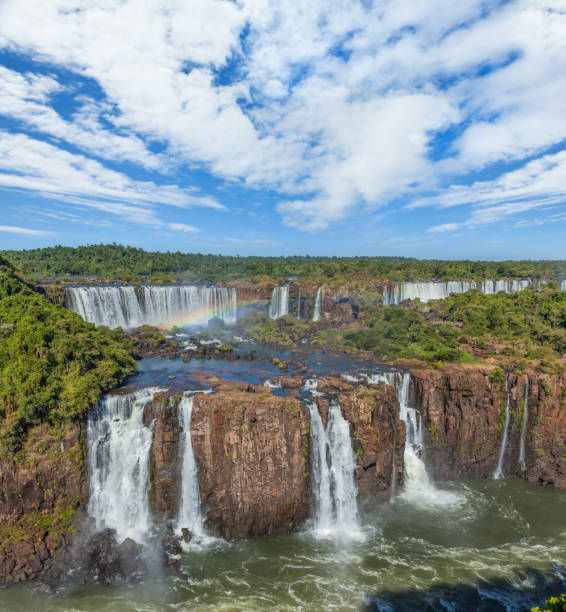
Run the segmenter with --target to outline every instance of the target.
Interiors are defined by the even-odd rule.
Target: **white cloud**
[[[169,230],[188,233],[196,233],[200,231],[200,229],[193,226],[181,223],[169,223],[165,225]]]
[[[135,210],[134,203],[138,208],[155,204],[162,204],[184,208],[194,206],[201,206],[218,210],[225,210],[224,206],[211,197],[199,197],[174,185],[157,185],[152,182],[135,181],[123,174],[109,169],[94,160],[62,150],[48,143],[34,139],[22,134],[13,134],[0,131],[0,187],[36,191],[56,197],[97,198],[113,201],[112,207],[125,210]],[[101,201],[100,206],[108,206]]]
[[[466,205],[472,208],[470,216],[462,225],[473,227],[495,223],[509,217],[534,210],[559,207],[566,208],[566,150],[555,154],[550,154],[528,163],[516,170],[505,173],[497,179],[486,181],[478,181],[470,185],[453,186],[441,192],[437,196],[416,200],[408,208],[428,206],[447,208]]]
[[[441,185],[464,183],[469,172],[493,163],[537,155],[566,138],[563,101],[566,97],[566,16],[562,0],[518,0],[500,4],[474,0],[386,0],[375,4],[323,1],[244,0],[238,3],[215,0],[163,0],[158,3],[129,0],[111,4],[103,0],[4,0],[0,5],[0,45],[61,66],[97,81],[107,99],[86,101],[74,117],[63,119],[49,104],[61,85],[52,77],[1,72],[9,87],[0,97],[6,113],[33,128],[102,158],[134,161],[145,168],[166,171],[171,159],[253,188],[270,189],[280,192],[279,211],[286,225],[318,232],[361,208],[374,208],[425,191],[439,193],[433,204],[485,202],[493,214],[495,202],[486,203],[485,185],[439,189]],[[44,171],[31,159],[39,147],[34,143],[24,155],[20,150],[0,153],[8,167],[4,185],[73,197],[118,201],[124,214],[147,216],[149,204],[221,206],[215,201],[176,188],[135,181],[82,157],[56,152]],[[440,162],[428,157],[434,135],[459,124],[462,132]],[[215,75],[234,56],[239,62],[237,78],[223,82]],[[531,183],[550,179],[544,167],[532,166]],[[152,139],[164,144],[166,153],[155,156],[147,146]],[[495,181],[495,193],[504,198],[507,191]],[[471,219],[489,218],[476,207]],[[249,33],[244,47],[239,38],[245,27]],[[497,68],[492,72],[480,70],[489,64]],[[23,176],[15,167],[23,162]]]
[[[141,139],[135,135],[125,136],[113,133],[102,127],[100,120],[105,116],[105,104],[96,104],[93,100],[85,99],[81,108],[75,115],[72,122],[65,120],[49,105],[52,94],[59,92],[63,89],[54,78],[40,75],[28,74],[21,74],[0,66],[0,114],[23,123],[27,129],[33,129],[78,147],[93,155],[111,160],[132,161],[147,169],[158,169],[164,166],[165,161],[158,156],[150,153]]]
[[[428,231],[432,233],[438,233],[454,231],[460,228],[460,224],[456,223],[444,223],[431,227]]]
[[[24,236],[37,237],[41,237],[52,236],[54,232],[25,228],[16,226],[12,226],[0,225],[0,232],[11,233],[20,235]]]

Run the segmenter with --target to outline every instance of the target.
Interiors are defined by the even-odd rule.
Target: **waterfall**
[[[289,312],[289,288],[288,284],[283,286],[275,287],[273,290],[269,310],[269,317],[272,319],[277,319],[288,314]]]
[[[178,405],[179,415],[179,424],[182,429],[182,434],[181,438],[183,451],[183,455],[181,471],[181,490],[177,528],[178,535],[182,535],[181,529],[186,528],[190,531],[192,538],[201,539],[205,536],[203,525],[204,518],[202,514],[198,475],[198,470],[193,449],[191,435],[191,428],[194,393],[186,392]]]
[[[315,323],[321,319],[321,288],[320,286],[317,290],[315,301],[313,317],[312,319]]]
[[[506,393],[506,397],[505,416],[503,432],[501,445],[499,453],[497,465],[493,475],[493,479],[500,479],[504,477],[503,466],[508,434],[508,429],[510,418],[510,396],[508,386],[508,377],[506,377],[505,389]]]
[[[98,325],[105,325],[112,328],[120,327],[128,329],[147,324],[157,326],[177,324],[181,325],[194,324],[206,324],[212,318],[217,317],[223,319],[226,324],[234,324],[237,319],[237,293],[235,288],[194,286],[82,286],[66,288],[66,303],[69,308],[77,313],[85,320]]]
[[[115,528],[119,542],[128,537],[143,543],[148,537],[152,524],[148,493],[149,489],[149,456],[152,439],[152,427],[144,426],[144,408],[153,398],[157,388],[148,388],[126,395],[107,395],[89,415],[87,428],[88,462],[90,482],[89,514],[95,518],[97,529]]]
[[[407,299],[412,300],[417,298],[424,302],[446,298],[452,293],[463,293],[476,288],[486,294],[493,294],[502,291],[509,293],[521,291],[529,287],[529,281],[524,279],[501,279],[497,280],[485,280],[478,286],[475,281],[447,281],[405,282],[395,283],[390,290],[386,285],[383,290],[384,305],[395,305]]]
[[[351,443],[349,422],[342,416],[339,405],[335,402],[330,403],[328,423],[325,429],[316,404],[312,401],[309,405],[311,422],[312,460],[312,475],[314,502],[314,534],[320,538],[337,537],[343,539],[361,538],[361,531],[358,518],[357,493],[354,478],[356,462]]]
[[[296,319],[299,320],[301,319],[301,288],[299,288],[299,292],[298,297],[297,304]]]
[[[385,372],[387,373],[366,376],[368,382],[376,384],[383,382],[396,388],[400,409],[400,418],[405,423],[406,433],[406,439],[404,453],[404,486],[401,497],[417,505],[445,505],[457,503],[461,500],[460,496],[454,493],[439,489],[435,486],[427,472],[424,460],[424,435],[422,417],[414,407],[410,406],[409,396],[411,377],[409,373]]]
[[[566,279],[565,279],[561,281],[560,286],[559,286],[561,291],[566,291]]]
[[[528,419],[528,404],[529,382],[528,378],[526,379],[525,388],[523,414],[522,424],[520,438],[520,446],[518,463],[520,468],[524,472],[526,471],[525,450],[526,437],[527,433]]]

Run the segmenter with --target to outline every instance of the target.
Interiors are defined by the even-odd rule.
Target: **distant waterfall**
[[[561,291],[566,291],[566,279],[562,280],[559,286]]]
[[[320,320],[321,318],[321,287],[319,287],[317,291],[315,300],[314,311],[312,320],[315,322]]]
[[[177,529],[179,536],[183,528],[187,528],[193,538],[200,539],[204,536],[203,524],[204,518],[202,514],[197,465],[195,459],[191,436],[191,428],[194,393],[186,392],[179,404],[179,423],[182,430],[181,440],[183,451],[183,455],[181,471],[181,490]]]
[[[460,501],[460,496],[451,492],[439,489],[434,485],[427,472],[424,460],[424,434],[421,416],[416,409],[410,406],[409,396],[411,377],[409,373],[385,372],[387,373],[367,376],[368,382],[373,383],[385,382],[396,388],[400,409],[400,419],[405,422],[406,438],[404,453],[404,488],[401,496],[409,501],[418,505],[437,505],[452,504]]]
[[[526,469],[525,452],[526,438],[528,426],[528,403],[529,381],[527,377],[525,385],[524,403],[523,410],[523,415],[520,439],[519,459],[518,460],[519,466],[524,473]]]
[[[234,324],[237,319],[237,293],[235,288],[194,286],[84,286],[82,287],[67,287],[66,292],[66,303],[69,308],[77,313],[85,320],[98,325],[105,325],[112,328],[120,327],[128,329],[147,324],[156,326],[177,324],[181,325],[196,324],[205,324],[212,318],[217,317],[223,319],[226,324]]]
[[[505,416],[502,439],[496,468],[493,475],[493,479],[500,479],[504,477],[503,465],[504,463],[504,457],[507,444],[508,430],[510,418],[510,396],[508,386],[508,378],[507,376],[505,385],[506,397]]]
[[[299,320],[301,319],[301,305],[302,295],[301,288],[299,288],[299,292],[297,302],[296,319]]]
[[[272,319],[277,319],[288,314],[289,312],[289,288],[288,284],[283,286],[275,287],[273,290],[269,310],[269,317]]]
[[[148,493],[149,489],[149,456],[153,432],[143,421],[145,407],[153,398],[157,388],[148,388],[126,395],[107,395],[89,415],[87,428],[88,460],[90,483],[89,514],[95,518],[97,529],[115,528],[119,542],[129,537],[138,542],[146,540],[152,524]]]
[[[478,285],[475,281],[447,281],[403,282],[394,284],[391,288],[385,286],[383,290],[384,305],[394,305],[406,300],[419,299],[423,302],[446,298],[452,293],[463,293],[473,289],[478,289],[485,294],[493,294],[502,291],[512,293],[527,289],[530,285],[529,281],[524,279],[518,280],[498,279],[500,280],[485,280]]]
[[[332,401],[330,405],[327,428],[324,426],[316,404],[312,401],[309,405],[311,422],[312,460],[312,475],[314,502],[314,531],[316,536],[324,538],[333,536],[346,539],[360,537],[361,533],[358,517],[356,485],[354,479],[356,462],[351,443],[349,423],[342,415],[339,405]]]

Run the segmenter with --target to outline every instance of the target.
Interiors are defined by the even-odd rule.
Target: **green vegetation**
[[[458,331],[451,326],[428,323],[420,313],[408,310],[399,306],[391,306],[383,307],[367,306],[362,308],[362,317],[368,328],[347,331],[342,335],[346,346],[371,352],[375,355],[388,358],[403,358],[427,361],[472,361],[472,357],[465,351],[460,349],[458,339]]]
[[[292,315],[286,315],[276,320],[274,320],[264,317],[256,317],[250,322],[246,328],[246,333],[250,334],[255,340],[264,345],[280,348],[293,348],[300,344],[301,340],[307,337],[312,327],[308,321],[295,319]]]
[[[495,295],[484,295],[476,291],[452,296],[445,300],[440,313],[446,323],[459,326],[460,341],[477,349],[493,353],[497,351],[517,366],[521,367],[523,359],[539,361],[545,370],[552,371],[557,367],[556,360],[566,354],[566,292],[556,290],[555,286],[549,285],[538,291],[528,290],[513,294],[500,293]]]
[[[332,284],[373,279],[410,280],[438,279],[442,280],[527,277],[534,278],[562,278],[566,276],[566,261],[517,261],[495,262],[423,260],[399,257],[252,257],[240,257],[173,252],[161,253],[112,244],[84,246],[75,248],[58,246],[48,248],[18,251],[7,251],[3,254],[14,264],[36,278],[52,279],[58,276],[93,276],[132,281],[150,278],[154,281],[168,282],[175,281],[227,281],[252,277],[284,278],[294,276]]]
[[[545,606],[544,610],[537,606],[531,609],[531,612],[566,612],[566,595],[563,594],[557,597],[551,597],[546,599]]]
[[[79,420],[95,405],[103,392],[119,384],[136,366],[130,354],[130,343],[120,331],[113,331],[84,322],[78,315],[45,299],[42,295],[33,291],[17,277],[13,269],[4,259],[0,258],[0,451],[7,452],[20,448],[28,428],[40,422],[55,424]]]

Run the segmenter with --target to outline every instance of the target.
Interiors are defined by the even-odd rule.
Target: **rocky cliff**
[[[229,391],[222,391],[209,395],[195,395],[191,433],[194,451],[199,470],[199,482],[202,502],[207,516],[207,527],[226,538],[269,535],[277,533],[288,533],[303,523],[310,513],[310,489],[309,460],[310,442],[308,422],[308,409],[294,397],[278,397],[260,388],[248,387],[252,392],[234,387]]]
[[[413,369],[412,401],[422,409],[426,432],[426,463],[434,477],[441,479],[464,478],[490,478],[494,471],[502,441],[507,397],[503,376],[494,376],[494,369],[465,367],[447,367],[441,371],[426,369]],[[505,475],[523,477],[530,481],[566,489],[566,410],[566,379],[561,376],[535,375],[519,375],[511,373],[508,377],[510,419],[503,466]],[[524,435],[525,443],[525,471],[519,461],[520,444],[523,421],[526,381],[528,380],[528,409]]]
[[[353,386],[342,377],[329,377],[319,382],[318,389],[326,394],[334,395],[340,405],[344,417],[349,421],[353,448],[357,459],[357,467],[355,477],[360,501],[373,498],[380,493],[389,492],[401,484],[403,475],[403,456],[405,441],[405,425],[399,417],[399,405],[395,388],[384,384],[374,385],[357,384]],[[317,402],[324,422],[326,422],[328,411],[328,400],[318,397]]]
[[[84,428],[76,426],[55,430],[42,425],[30,430],[23,448],[16,457],[0,462],[0,585],[43,577],[56,579],[65,569],[70,560],[72,551],[72,538],[80,513],[76,511],[86,502],[88,493],[85,473],[83,469],[85,463]]]

